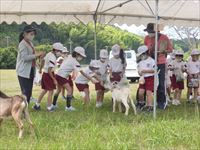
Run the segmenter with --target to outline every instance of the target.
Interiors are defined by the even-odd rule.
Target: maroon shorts
[[[95,90],[97,91],[101,90],[105,90],[105,88],[99,83],[101,82],[99,82],[95,84]]]
[[[141,84],[139,85],[139,89],[143,89],[147,91],[152,91],[153,93],[154,89],[154,76],[149,76],[151,77],[147,77],[143,78],[145,79],[145,84]]]
[[[68,79],[66,78],[64,78],[58,75],[56,75],[56,79],[59,85],[62,86],[63,86],[63,85],[68,83],[71,87],[73,87],[73,83],[71,79],[71,75]]]
[[[176,77],[174,74],[172,77],[172,83],[171,81],[172,88],[173,90],[178,89],[183,90],[184,88],[184,81],[180,81],[178,82],[176,81]]]
[[[77,89],[81,92],[85,90],[83,89],[88,89],[89,87],[89,85],[87,84],[76,84]]]
[[[116,82],[114,81],[119,82],[120,82],[121,78],[122,78],[121,75],[122,72],[112,72],[112,76],[114,77],[110,78],[111,83],[112,82]]]
[[[48,73],[43,73],[42,76],[41,85],[42,89],[47,90],[52,90],[56,89],[56,85],[54,84],[53,80]],[[54,73],[53,74],[54,76]]]

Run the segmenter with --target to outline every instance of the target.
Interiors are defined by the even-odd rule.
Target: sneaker
[[[143,108],[144,106],[145,108],[145,102],[141,103],[139,101],[136,105],[136,107],[138,110],[142,110]]]
[[[177,105],[180,105],[181,104],[180,100],[176,100]]]
[[[96,104],[96,108],[98,108],[102,107],[103,103],[101,102],[97,102]]]
[[[47,111],[52,112],[56,109],[53,108],[53,105],[49,107],[47,107]]]
[[[68,111],[75,111],[76,110],[73,106],[67,107],[66,105],[65,110]]]
[[[172,101],[172,105],[173,105],[177,106],[178,104],[177,105],[177,100],[175,99],[173,100]]]
[[[57,103],[56,105],[52,105],[52,107],[54,110],[58,108]]]
[[[34,108],[32,109],[39,111],[37,110],[41,110],[40,104],[39,106],[35,104],[32,108]]]
[[[193,95],[190,95],[189,98],[189,100],[192,100],[193,99]]]

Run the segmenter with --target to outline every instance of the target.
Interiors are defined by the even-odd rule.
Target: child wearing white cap
[[[175,53],[175,60],[174,60],[169,68],[171,69],[172,73],[172,87],[174,91],[174,99],[172,100],[172,104],[175,105],[179,105],[180,103],[180,102],[182,91],[184,88],[184,76],[183,74],[186,69],[186,65],[184,61],[183,62],[183,57],[184,53],[182,51],[178,50]]]
[[[71,56],[70,54],[67,59],[65,59],[63,63],[61,65],[56,75],[56,79],[58,83],[57,90],[54,96],[53,101],[53,105],[55,109],[58,97],[60,93],[63,88],[67,90],[66,105],[65,109],[68,111],[72,111],[76,109],[75,108],[71,106],[71,102],[73,94],[73,83],[71,79],[71,73],[74,72],[75,72],[76,75],[80,70],[80,66],[79,62],[84,58],[86,57],[85,53],[85,49],[81,47],[76,47],[73,52]]]
[[[154,74],[155,60],[148,55],[148,47],[144,45],[138,48],[138,52],[137,56],[140,57],[140,61],[141,60],[138,64],[138,71],[139,75],[143,77],[144,78],[144,82],[139,84],[139,102],[138,107],[139,109],[148,111],[148,112],[153,110],[153,100],[154,82]],[[144,100],[144,95],[146,90],[146,92],[147,100],[145,109],[144,107],[143,109],[145,103]]]
[[[49,111],[53,111],[52,102],[52,98],[54,89],[56,89],[57,81],[55,77],[54,72],[56,65],[56,57],[58,57],[60,56],[63,49],[63,45],[60,43],[55,43],[54,42],[52,51],[47,54],[44,58],[41,63],[40,70],[41,73],[43,67],[42,82],[41,80],[42,92],[40,94],[38,99],[36,103],[33,107],[33,109],[38,110],[40,110],[40,104],[44,96],[48,91],[48,95],[47,110]]]
[[[81,94],[84,99],[84,104],[88,104],[90,102],[90,98],[89,87],[88,82],[90,81],[94,84],[100,82],[103,87],[103,85],[102,80],[98,77],[96,73],[97,73],[97,72],[100,67],[99,62],[96,60],[91,60],[90,64],[86,69],[82,71],[81,69],[80,73],[82,73],[75,79],[75,83],[77,87],[77,88],[81,93]]]
[[[195,101],[197,100],[199,84],[200,68],[200,63],[199,59],[200,51],[195,49],[193,51],[192,49],[191,56],[191,61],[190,59],[187,63],[187,75],[188,73],[187,79],[188,95],[187,93],[188,102],[191,102],[192,99],[190,99],[190,95],[192,92],[193,98],[194,102]]]
[[[172,99],[171,96],[171,89],[172,85],[171,87],[172,79],[172,72],[170,68],[171,68],[172,64],[172,63],[175,59],[175,50],[168,56],[170,56],[167,60],[167,62],[166,71],[167,69],[166,73],[165,78],[166,76],[166,81],[165,85],[166,83],[167,97],[169,99],[167,99],[170,103]]]
[[[67,48],[65,46],[62,52],[62,56],[60,56],[57,60],[57,67],[59,68],[60,67],[64,60],[68,58],[69,52]],[[62,98],[65,102],[66,99],[65,94],[65,90],[63,87],[61,90],[62,96]],[[73,83],[71,79],[71,75],[69,75],[69,79],[71,83],[72,82]]]
[[[101,50],[100,51],[100,60],[98,60],[98,64],[99,62],[100,67],[97,72],[97,74],[102,81],[105,82],[107,78],[108,68],[108,51],[104,49],[103,49]],[[97,96],[96,99],[96,106],[97,108],[102,106],[103,102],[105,89],[101,84],[100,82],[99,82],[95,84],[95,88]]]
[[[120,82],[120,81],[122,78],[125,72],[126,67],[126,63],[124,51],[121,49],[119,45],[115,44],[112,48],[112,53],[113,57],[109,60],[108,65],[109,70],[110,74],[110,81],[113,82]]]

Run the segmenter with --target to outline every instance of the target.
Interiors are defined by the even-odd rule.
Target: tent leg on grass
[[[158,43],[158,29],[157,31],[158,27],[158,0],[154,0],[156,1],[155,4],[155,26],[156,24],[155,29],[156,30],[155,34],[156,32],[155,37],[155,67],[154,71],[155,69],[154,78],[154,99],[153,114],[153,118],[156,119],[156,112],[157,96],[157,85],[158,81],[157,70],[157,59]]]

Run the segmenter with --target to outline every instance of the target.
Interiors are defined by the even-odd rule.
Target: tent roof
[[[0,0],[0,23],[5,22],[9,24],[13,22],[20,23],[25,22],[30,23],[35,22],[39,24],[42,22],[51,23],[53,22],[58,23],[63,22],[67,23],[72,22],[78,23],[79,22],[87,23],[93,20],[94,13],[97,15],[97,21],[102,23],[109,24],[113,24],[115,23],[122,24],[126,23],[127,25],[134,24],[138,25],[145,24],[145,25],[149,22],[155,22],[154,12],[155,4],[155,0]],[[190,26],[200,26],[200,0],[159,0],[159,11],[160,23],[165,25]]]

